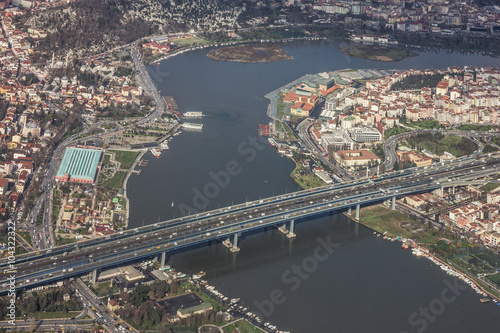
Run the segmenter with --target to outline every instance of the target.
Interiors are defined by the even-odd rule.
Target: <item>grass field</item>
[[[495,189],[500,186],[500,184],[496,183],[489,183],[485,184],[485,185],[481,187],[481,191],[482,190],[486,192],[489,192],[494,190]]]
[[[79,311],[70,311],[66,313],[60,312],[42,312],[30,313],[30,315],[38,319],[46,319],[67,318],[71,318],[76,316],[81,312]]]
[[[27,243],[32,244],[31,236],[29,232],[18,232],[18,233],[22,238],[26,240]]]
[[[92,286],[92,288],[97,295],[101,297],[107,296],[111,293],[115,293],[119,292],[118,286],[114,285],[111,287],[109,282],[102,282],[104,283],[100,283],[94,286]]]
[[[100,186],[107,188],[109,188],[120,189],[122,186],[124,178],[126,174],[126,172],[121,171],[117,171],[112,178],[108,179],[107,179],[100,184]]]
[[[111,151],[109,152],[115,153],[115,160],[121,163],[121,169],[128,169],[133,163],[139,153],[134,151],[109,150]]]
[[[202,38],[196,37],[190,37],[188,38],[184,38],[175,40],[174,43],[181,46],[190,46],[194,44],[200,45],[209,44],[210,44],[210,42]]]
[[[296,168],[292,171],[291,176],[292,178],[301,188],[306,189],[314,188],[322,186],[326,185],[325,184],[319,177],[314,174],[310,173],[305,173],[301,174],[302,170],[300,166],[296,164]]]
[[[401,236],[406,238],[414,236],[399,224],[409,222],[415,222],[414,217],[409,217],[398,211],[394,211],[381,205],[376,205],[367,207],[361,209],[360,214],[360,222],[372,229],[382,233],[386,231],[388,235],[395,237]]]

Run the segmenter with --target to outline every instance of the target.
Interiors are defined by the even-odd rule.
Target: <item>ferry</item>
[[[203,127],[203,124],[189,123],[183,123],[182,126],[183,129],[190,130],[194,130],[201,131]]]
[[[161,155],[161,151],[159,149],[155,148],[152,148],[149,150],[154,157],[160,157]]]
[[[276,141],[272,138],[268,138],[268,141],[272,147],[276,147],[277,145]]]
[[[186,112],[183,114],[184,118],[192,118],[190,119],[200,118],[204,115],[203,114],[202,112],[192,111],[188,111],[190,112]]]

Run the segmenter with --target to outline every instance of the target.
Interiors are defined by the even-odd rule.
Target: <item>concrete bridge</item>
[[[238,241],[241,234],[272,226],[279,228],[288,238],[296,237],[294,228],[296,222],[309,220],[319,215],[343,211],[354,212],[354,218],[359,219],[360,207],[390,200],[394,210],[396,198],[410,194],[436,190],[441,191],[444,187],[467,185],[473,180],[481,179],[499,173],[500,157],[485,157],[481,159],[463,159],[430,167],[408,169],[390,173],[380,177],[369,178],[276,196],[175,219],[116,233],[105,237],[16,256],[14,265],[10,266],[9,259],[1,259],[0,266],[4,273],[0,281],[0,294],[9,293],[11,278],[15,279],[16,289],[29,288],[70,277],[92,272],[95,282],[98,270],[153,256],[159,256],[164,266],[167,252],[190,247],[211,241],[221,241],[233,252],[239,251]]]

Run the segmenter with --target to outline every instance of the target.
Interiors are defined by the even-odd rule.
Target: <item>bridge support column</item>
[[[165,263],[166,259],[166,252],[162,252],[161,254],[160,267],[161,268],[165,267],[166,261]]]
[[[358,220],[359,220],[360,214],[360,204],[357,204],[356,207],[356,212],[355,219]]]
[[[290,238],[295,238],[296,236],[296,234],[294,232],[294,221],[293,218],[290,222],[290,229],[288,233],[286,235],[287,238],[292,239]]]
[[[95,268],[92,272],[92,284],[94,284],[94,286],[97,282],[97,268]]]
[[[392,210],[395,210],[396,208],[396,197],[392,197],[391,206]]]
[[[452,194],[455,194],[455,186],[453,186],[452,189]]]
[[[234,234],[233,239],[233,243],[231,248],[230,249],[231,252],[239,252],[240,250],[240,248],[238,246],[238,234],[236,234],[238,233]]]
[[[352,215],[352,208],[351,205],[348,209],[348,215]]]
[[[439,188],[441,189],[438,189],[439,196],[442,197],[444,196],[444,188],[442,187]]]
[[[235,253],[240,251],[239,247],[237,246],[238,244],[238,235],[236,232],[233,236],[233,243],[231,243],[231,241],[229,238],[224,241],[223,240],[223,245],[227,247],[231,252]]]

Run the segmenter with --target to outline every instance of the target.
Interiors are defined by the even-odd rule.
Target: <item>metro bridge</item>
[[[500,158],[496,156],[479,159],[460,159],[450,163],[442,163],[434,166],[408,169],[394,172],[378,177],[331,185],[314,189],[285,194],[157,223],[90,240],[16,256],[14,271],[10,268],[7,259],[1,259],[0,264],[4,273],[0,281],[0,295],[9,292],[8,277],[15,277],[17,290],[30,288],[70,277],[92,272],[95,283],[98,270],[161,254],[161,264],[164,265],[167,252],[184,248],[211,241],[223,241],[233,251],[238,251],[238,237],[243,233],[273,226],[278,227],[289,237],[294,237],[294,225],[297,220],[306,221],[318,215],[355,209],[355,218],[359,219],[360,207],[392,199],[392,206],[394,210],[396,197],[435,190],[441,190],[445,187],[468,185],[472,180],[483,178],[499,173]]]

